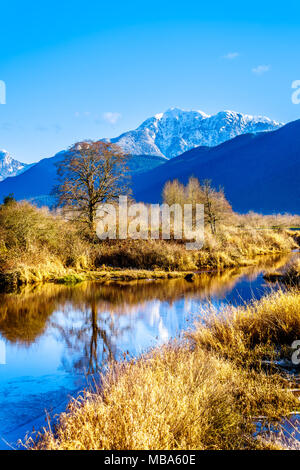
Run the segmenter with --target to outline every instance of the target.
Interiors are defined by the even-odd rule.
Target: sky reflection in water
[[[126,354],[137,356],[151,347],[167,341],[193,325],[195,319],[210,303],[218,309],[229,303],[238,305],[260,297],[270,288],[263,279],[263,272],[272,266],[278,268],[287,262],[287,257],[264,259],[259,267],[236,270],[228,270],[221,274],[202,273],[194,284],[181,280],[137,282],[128,284],[117,283],[111,284],[85,283],[72,287],[49,285],[26,289],[19,294],[1,294],[0,299],[0,338],[6,342],[6,365],[0,365],[0,435],[11,442],[24,435],[26,431],[43,424],[44,409],[52,413],[64,410],[69,397],[86,384],[85,375],[99,372],[106,367],[110,359],[117,359]],[[0,449],[6,445],[0,442]]]

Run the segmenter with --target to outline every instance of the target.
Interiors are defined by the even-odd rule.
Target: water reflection
[[[135,356],[152,346],[168,340],[190,326],[202,308],[211,303],[218,307],[225,302],[239,304],[261,296],[266,288],[262,273],[269,269],[280,269],[291,257],[263,257],[260,266],[227,270],[222,273],[200,273],[193,284],[184,280],[152,281],[139,281],[128,283],[83,283],[74,287],[51,285],[24,288],[19,294],[0,294],[0,336],[6,343],[7,364],[0,367],[0,434],[11,440],[22,435],[20,426],[26,424],[30,430],[33,421],[44,415],[44,409],[60,411],[65,405],[69,394],[73,394],[85,384],[85,374],[94,374],[104,369],[111,360],[120,358],[124,354]]]

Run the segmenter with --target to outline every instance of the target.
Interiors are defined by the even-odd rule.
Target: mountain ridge
[[[179,108],[170,108],[166,112],[157,114],[147,119],[139,126],[135,129],[124,133],[117,137],[104,140],[117,144],[121,147],[128,153],[139,154],[156,155],[163,156],[169,159],[179,155],[186,151],[196,147],[206,145],[212,147],[216,146],[239,135],[249,133],[275,130],[281,127],[283,123],[272,120],[264,116],[254,116],[233,111],[221,111],[214,115],[209,115],[201,111],[186,111]]]
[[[0,181],[4,180],[5,178],[15,176],[27,170],[30,166],[30,164],[28,164],[22,163],[17,160],[13,159],[9,153],[9,152],[3,149],[1,150],[0,148]]]
[[[215,146],[236,136],[251,132],[270,131],[282,126],[281,123],[264,116],[253,116],[232,111],[221,111],[214,115],[209,115],[201,111],[186,111],[179,108],[171,108],[163,113],[158,113],[142,122],[135,130],[128,131],[117,137],[102,140],[120,145],[123,150],[131,155],[146,155],[163,159],[173,158],[186,151],[201,145]],[[8,152],[0,150],[0,182],[8,177],[17,175],[27,170],[38,162],[31,164],[25,164],[13,159]],[[148,162],[144,158],[145,168]]]
[[[197,146],[169,159],[164,155],[138,154],[132,156],[130,162],[131,172],[133,176],[133,190],[138,199],[148,202],[157,202],[160,197],[163,184],[168,179],[176,179],[187,180],[189,176],[197,176],[201,180],[205,178],[212,179],[214,185],[222,185],[229,194],[235,210],[247,211],[251,209],[264,211],[283,210],[289,211],[295,208],[286,201],[282,204],[282,195],[278,194],[264,206],[248,196],[250,191],[260,193],[262,200],[265,196],[263,190],[254,187],[267,171],[263,164],[264,160],[269,169],[277,165],[279,172],[270,174],[268,182],[273,178],[273,187],[280,179],[280,172],[285,171],[289,172],[285,179],[290,181],[290,185],[293,189],[295,184],[293,172],[297,175],[296,163],[293,159],[296,153],[299,162],[299,152],[300,144],[297,132],[300,136],[299,121],[284,126],[280,123],[263,117],[255,117],[229,111],[221,112],[211,117],[200,111],[186,112],[175,108],[166,112],[170,119],[182,130],[190,121],[191,114],[197,128],[199,122],[211,120],[208,123],[210,131],[212,122],[217,121],[215,132],[219,133],[220,124],[224,118],[225,123],[222,136],[234,134],[234,138],[220,143],[216,146]],[[6,179],[0,183],[0,199],[12,192],[18,200],[27,199],[39,205],[53,205],[53,200],[49,195],[56,182],[56,163],[62,158],[68,150],[63,150],[52,157],[43,159],[39,162],[30,166],[19,174]],[[156,126],[157,121],[166,120],[166,113],[161,113],[145,121],[140,126],[148,132],[150,124]],[[296,126],[296,132],[272,145],[267,144],[273,135],[285,135],[286,130]],[[235,135],[239,131],[254,127],[255,132]],[[239,188],[240,194],[246,192],[239,203],[239,194],[235,193],[235,188]],[[276,130],[265,132],[265,125],[269,126],[275,126]],[[245,171],[252,172],[255,177],[251,179],[249,175],[243,175],[244,165]],[[285,158],[279,158],[276,148],[281,150]],[[169,127],[171,142],[175,127]],[[291,164],[295,167],[288,168],[289,154],[292,159]],[[271,154],[274,158],[274,162],[268,158]],[[169,148],[170,139],[164,146]],[[262,126],[264,131],[256,132]],[[175,142],[173,150],[179,142]],[[297,199],[299,193],[295,193]],[[297,148],[292,150],[293,145]],[[193,142],[191,138],[189,145]]]
[[[163,187],[167,180],[177,179],[185,184],[190,176],[195,176],[201,180],[210,179],[215,187],[222,186],[234,209],[241,212],[247,212],[253,210],[264,213],[277,212],[299,212],[300,204],[300,188],[299,184],[300,168],[300,119],[271,132],[238,136],[231,140],[212,148],[208,147],[198,147],[168,161],[158,170],[154,169],[144,174],[143,181],[137,176],[133,182],[133,190],[136,200],[152,203],[160,202]]]
[[[45,158],[34,164],[26,171],[13,177],[7,178],[0,182],[0,202],[7,195],[12,193],[17,200],[26,199],[38,205],[43,205],[52,206],[54,202],[54,198],[50,196],[51,191],[57,183],[57,169],[56,164],[62,160],[68,151],[64,150],[51,157]],[[132,174],[139,174],[144,172],[159,165],[166,160],[162,157],[156,156],[147,156],[139,155],[137,156],[131,156],[128,165]]]

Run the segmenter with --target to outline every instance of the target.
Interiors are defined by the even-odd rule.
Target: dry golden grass
[[[50,212],[48,209],[39,209],[26,202],[23,202],[0,206],[0,272],[11,271],[17,268],[25,270],[33,267],[37,267],[37,276],[39,276],[38,271],[48,270],[51,269],[56,272],[70,266],[74,267],[88,267],[88,259],[90,251],[88,243],[80,234],[76,225],[68,222],[58,215]]]
[[[246,364],[261,367],[261,360],[271,360],[281,357],[291,358],[291,352],[290,347],[293,341],[300,338],[300,295],[299,290],[282,291],[280,290],[240,308],[226,307],[222,313],[210,312],[196,327],[195,331],[191,332],[190,337],[194,344],[204,349],[218,354],[243,366]]]
[[[272,357],[277,346],[285,346],[300,337],[300,291],[275,293],[248,307],[232,309],[220,317],[214,316],[197,325],[195,331],[188,334],[184,341],[172,343],[149,353],[136,361],[114,364],[104,378],[102,389],[92,393],[87,392],[80,398],[71,402],[67,411],[61,415],[56,429],[44,429],[42,433],[27,439],[25,446],[36,449],[109,449],[113,450],[160,449],[250,449],[279,448],[283,445],[274,439],[254,438],[255,419],[263,415],[268,422],[272,420],[278,421],[283,416],[299,408],[298,399],[283,387],[287,384],[276,372],[264,370],[261,360]]]
[[[280,278],[280,280],[286,284],[291,285],[299,286],[300,284],[300,259],[297,259],[290,267]]]
[[[107,271],[113,268],[131,269],[166,272],[197,270],[206,267],[218,269],[256,264],[260,255],[288,252],[297,246],[293,238],[294,234],[282,229],[278,230],[257,230],[253,228],[220,225],[216,234],[212,234],[208,227],[205,232],[205,241],[203,249],[196,251],[186,250],[184,241],[165,240],[132,240],[101,242],[90,235],[78,224],[65,220],[59,215],[44,209],[39,209],[25,202],[0,205],[0,284],[22,284],[69,279],[73,276],[84,279],[96,277],[86,273],[101,269]]]
[[[115,450],[162,449],[168,450],[187,449],[239,449],[260,447],[261,443],[252,438],[254,430],[253,416],[263,415],[273,417],[289,411],[295,404],[295,399],[290,393],[281,391],[282,385],[279,379],[270,379],[263,374],[255,374],[239,369],[229,362],[212,355],[208,356],[202,349],[196,349],[192,353],[187,345],[177,346],[173,344],[147,356],[134,363],[117,365],[106,378],[103,391],[95,394],[87,393],[81,399],[71,402],[68,412],[60,416],[60,421],[55,433],[46,430],[36,443],[29,439],[26,446],[34,445],[36,449],[111,449]]]
[[[221,269],[227,267],[254,265],[262,255],[281,253],[290,251],[297,246],[290,233],[284,230],[247,230],[235,227],[222,226],[216,235],[211,234],[208,228],[205,233],[205,241],[203,249],[196,251],[186,250],[184,243],[177,243],[173,241],[151,240],[131,240],[111,242],[102,244],[96,257],[96,265],[118,266],[124,268],[150,269],[157,268],[168,270],[196,270],[205,267],[209,267]]]
[[[300,215],[294,215],[286,213],[284,214],[278,214],[264,215],[250,211],[249,213],[241,215],[235,213],[234,217],[239,225],[244,227],[263,228],[275,228],[273,227],[282,228],[300,228]]]

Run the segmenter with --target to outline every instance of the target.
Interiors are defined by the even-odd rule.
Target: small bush
[[[39,209],[25,201],[20,203],[12,203],[0,206],[0,268],[2,271],[11,270],[25,266],[35,266],[35,267],[61,263],[63,267],[75,266],[81,263],[84,257],[87,265],[86,258],[89,258],[89,246],[79,234],[76,225],[66,221],[60,216],[51,212],[47,209]]]

